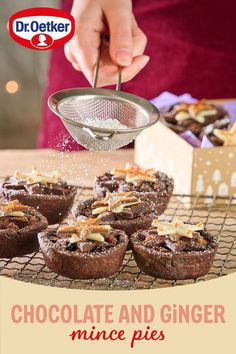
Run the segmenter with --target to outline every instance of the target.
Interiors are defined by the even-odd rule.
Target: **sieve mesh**
[[[151,126],[157,122],[159,118],[159,113],[158,109],[145,99],[139,97],[125,92],[96,88],[76,88],[59,91],[50,96],[48,100],[49,107],[55,114],[59,116],[68,131],[74,140],[88,149],[100,151],[114,150],[126,145],[136,138],[143,130]]]
[[[64,117],[79,123],[86,124],[86,120],[94,121],[94,127],[98,121],[103,121],[107,119],[117,120],[123,125],[128,128],[137,128],[146,126],[149,122],[148,114],[141,107],[126,101],[119,99],[115,97],[111,98],[103,96],[96,96],[84,95],[82,96],[70,97],[63,100],[58,104],[58,112]]]

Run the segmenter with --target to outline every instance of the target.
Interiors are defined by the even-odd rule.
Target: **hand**
[[[149,57],[143,54],[146,46],[147,40],[145,35],[139,27],[132,12],[132,0],[74,0],[73,6],[71,12],[75,19],[76,25],[75,33],[73,37],[65,46],[65,55],[75,69],[83,72],[89,82],[92,84],[94,68],[100,47],[102,34],[109,34],[110,39],[109,44],[102,52],[101,55],[97,86],[104,86],[117,83],[118,66],[123,67],[122,72],[122,82],[129,81],[141,71],[149,61]]]

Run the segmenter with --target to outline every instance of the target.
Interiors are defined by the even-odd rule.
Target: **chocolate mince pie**
[[[229,124],[228,127],[222,129],[218,128],[216,128],[214,129],[210,138],[214,145],[227,146],[236,146],[236,122]]]
[[[208,273],[212,264],[217,248],[217,244],[209,232],[204,227],[202,223],[193,224],[185,223],[179,219],[174,220],[173,222],[161,221],[154,219],[150,230],[139,231],[131,236],[131,243],[135,260],[139,268],[144,272],[150,275],[158,278],[174,280],[183,279],[195,279]]]
[[[145,204],[139,198],[139,194],[132,192],[121,192],[119,193],[114,193],[110,194],[103,198],[99,199],[89,199],[81,203],[73,209],[74,216],[80,219],[93,217],[98,219],[103,224],[108,224],[113,228],[123,230],[129,237],[138,230],[143,229],[149,228],[152,222],[153,216],[149,212]]]
[[[31,253],[38,250],[39,246],[37,236],[39,232],[47,228],[47,222],[46,218],[33,208],[22,204],[19,201],[16,200],[8,202],[6,201],[0,203],[0,258],[9,258],[21,256]]]
[[[163,119],[165,124],[177,133],[181,133],[189,130],[193,133],[198,137],[201,135],[202,129],[206,126],[222,119],[230,121],[227,113],[222,106],[215,105],[207,102],[207,101],[203,99],[199,101],[194,103],[180,103],[176,104],[163,114]]]
[[[128,163],[125,168],[117,168],[98,177],[96,177],[94,185],[94,190],[97,196],[101,198],[113,192],[128,192],[133,191],[138,194],[138,198],[144,202],[149,210],[157,215],[161,215],[167,207],[174,188],[174,182],[172,178],[170,178],[164,173],[150,169],[144,170],[136,166],[130,166]]]
[[[215,134],[218,130],[224,130],[226,131],[231,129],[232,125],[233,124],[229,121],[229,117],[225,119],[219,120],[214,122],[203,128],[201,134],[199,138],[202,140],[205,135],[211,143],[215,146],[220,146],[224,145],[224,141]]]
[[[74,220],[71,224],[61,226],[56,230],[49,230],[39,234],[39,242],[44,258],[46,265],[53,271],[64,276],[74,279],[92,279],[108,277],[116,273],[119,269],[122,263],[128,243],[128,237],[123,231],[114,229],[109,225],[101,224],[99,219],[94,218],[81,221]]]
[[[8,177],[0,187],[0,191],[6,199],[10,200],[17,199],[22,203],[34,207],[46,217],[49,224],[53,224],[58,223],[66,217],[72,206],[76,193],[76,187],[69,185],[59,177],[58,173],[54,171],[50,173],[44,173],[34,168],[30,173],[22,173],[18,171],[12,177]]]

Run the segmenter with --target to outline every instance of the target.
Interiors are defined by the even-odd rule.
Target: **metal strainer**
[[[114,150],[126,145],[132,141],[140,134],[143,129],[147,128],[156,123],[159,118],[159,113],[156,107],[144,99],[134,95],[120,91],[121,79],[121,70],[119,70],[118,79],[116,90],[112,90],[96,88],[99,65],[99,57],[95,67],[93,84],[93,88],[82,88],[66,89],[55,93],[49,97],[48,103],[51,110],[60,117],[68,131],[75,140],[89,150],[103,151]],[[107,120],[117,120],[126,127],[117,129],[110,127],[96,127],[97,122]]]

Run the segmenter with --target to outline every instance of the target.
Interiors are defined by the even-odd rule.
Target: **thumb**
[[[122,66],[128,66],[131,64],[133,56],[132,26],[132,17],[131,6],[123,6],[121,7],[109,7],[105,13],[109,29],[110,39],[109,51],[112,61],[116,64]]]

